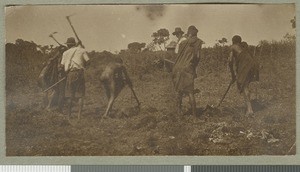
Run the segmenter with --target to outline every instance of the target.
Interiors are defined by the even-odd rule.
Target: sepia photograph
[[[163,4],[101,4],[79,5],[6,5],[5,10],[5,157],[43,156],[231,156],[296,155],[296,7],[294,3],[240,4]]]

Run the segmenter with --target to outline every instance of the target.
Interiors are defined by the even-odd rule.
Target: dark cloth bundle
[[[194,90],[194,80],[197,76],[196,75],[196,68],[199,62],[198,54],[201,48],[202,41],[199,38],[195,36],[190,38],[186,40],[181,42],[179,46],[179,51],[173,68],[172,77],[174,86],[176,91],[186,93],[192,93]]]

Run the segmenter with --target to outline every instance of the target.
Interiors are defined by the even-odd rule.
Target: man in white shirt
[[[84,70],[87,65],[89,58],[85,49],[79,46],[76,46],[76,43],[75,38],[72,37],[67,39],[66,45],[67,45],[69,49],[63,53],[61,64],[62,65],[64,66],[64,70],[66,71],[67,75],[65,94],[65,97],[69,99],[69,117],[71,116],[72,104],[73,99],[75,98],[79,98],[79,105],[78,120],[80,117],[83,105],[83,98],[85,95],[85,85]]]
[[[175,49],[175,53],[178,54],[179,46],[182,41],[186,40],[186,37],[183,36],[184,32],[182,31],[180,27],[176,27],[178,28],[175,28],[175,30],[172,34],[178,38],[178,39]]]

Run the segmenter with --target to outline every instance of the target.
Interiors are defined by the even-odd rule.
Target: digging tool
[[[138,107],[140,107],[140,103],[141,104],[136,95],[132,85],[132,82],[129,76],[125,67],[123,65],[123,70],[122,70],[124,74],[124,81],[128,86],[130,88],[135,99],[137,101]]]
[[[229,90],[231,86],[235,81],[236,80],[232,80],[228,86],[228,87],[226,91],[222,97],[219,103],[216,107],[219,107],[223,101]]]
[[[235,81],[236,80],[232,80],[229,84],[226,90],[226,91],[219,102],[217,106],[211,105],[207,105],[205,109],[203,110],[206,111],[209,109],[217,109],[221,104],[225,98],[225,97],[227,94],[232,85]]]
[[[291,150],[292,151],[295,146],[296,142],[294,142],[294,143],[290,149],[289,150],[287,154],[290,154]]]
[[[80,46],[84,48],[84,47],[80,39],[79,38],[78,34],[76,32],[74,27],[71,22],[70,17],[76,14],[71,14],[73,15],[66,16],[66,18],[68,21],[77,39]]]
[[[129,87],[131,90],[135,99],[136,99],[138,106],[139,107],[140,107],[140,103],[135,93],[135,91],[134,91],[132,86],[129,86]]]
[[[66,77],[65,77],[61,79],[57,82],[42,92],[46,92],[51,89],[58,85],[58,84],[66,79]]]
[[[164,59],[164,61],[170,63],[174,65],[176,63],[168,59]]]
[[[51,38],[57,43],[61,46],[64,46],[56,40],[54,36],[54,34],[58,33],[56,32],[54,32],[50,34],[49,37]]]
[[[137,97],[133,88],[131,79],[130,79],[128,74],[125,68],[124,67],[123,73],[124,71],[125,78],[125,82],[126,82],[128,86],[131,90],[136,101],[137,101],[138,107],[140,107],[140,103],[141,104]]]

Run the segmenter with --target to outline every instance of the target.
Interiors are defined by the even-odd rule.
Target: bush
[[[48,54],[46,53],[50,46],[41,46],[34,43],[18,39],[15,44],[9,43],[6,44],[6,91],[12,91],[18,88],[25,87],[32,87],[36,86],[36,81],[39,74],[43,67],[43,63],[47,61],[48,58],[52,56],[53,51]],[[90,79],[97,80],[103,69],[107,63],[118,59],[122,59],[126,67],[131,78],[141,79],[145,75],[153,74],[156,78],[156,72],[161,72],[163,65],[163,59],[167,59],[175,61],[175,57],[172,52],[164,51],[145,51],[139,52],[125,51],[121,51],[120,54],[113,54],[107,51],[99,52],[92,51],[88,53],[91,60],[90,68],[87,73],[88,76],[87,81]],[[288,34],[280,41],[261,41],[259,46],[249,46],[249,52],[259,60],[271,60],[271,62],[276,62],[280,58],[294,58],[296,50],[296,40],[294,36]],[[229,55],[229,46],[225,46],[215,45],[214,47],[202,48],[200,64],[198,67],[198,72],[204,75],[214,71],[219,72],[226,71],[227,65],[227,58]]]
[[[6,48],[6,91],[12,91],[20,87],[28,86],[32,86],[36,84],[36,80],[43,66],[43,63],[48,59],[48,55],[44,54],[37,49],[37,45],[35,43],[21,40],[17,40],[15,44],[7,43],[5,48]]]

